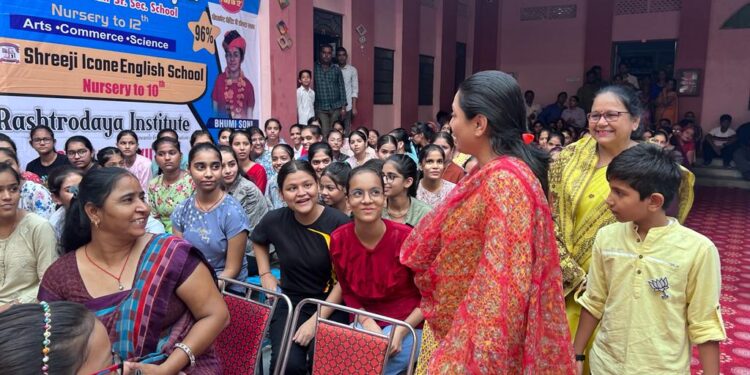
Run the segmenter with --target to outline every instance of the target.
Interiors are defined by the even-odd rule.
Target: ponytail
[[[99,208],[103,207],[106,200],[109,196],[120,179],[129,176],[135,178],[130,172],[122,168],[113,167],[111,168],[104,168],[94,169],[85,174],[79,186],[78,192],[74,197],[69,208],[66,212],[62,243],[64,252],[71,252],[87,244],[91,241],[91,227],[92,223],[85,210],[85,206],[90,203]]]

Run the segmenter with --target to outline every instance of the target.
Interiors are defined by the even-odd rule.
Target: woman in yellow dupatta
[[[583,282],[588,271],[593,241],[599,229],[616,221],[605,202],[610,189],[605,174],[609,162],[622,151],[636,144],[631,138],[638,129],[643,110],[635,92],[631,89],[620,86],[608,86],[599,91],[595,98],[588,121],[590,135],[566,147],[552,164],[549,170],[550,200],[555,227],[555,232],[563,276],[563,288],[566,298],[566,311],[571,332],[575,334],[581,307],[574,300],[573,293]],[[683,223],[693,203],[694,175],[683,168],[683,181],[679,191],[677,219]]]

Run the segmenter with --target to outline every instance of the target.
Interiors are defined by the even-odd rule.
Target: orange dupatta
[[[491,374],[503,373],[556,374],[574,373],[573,353],[564,306],[561,272],[549,208],[541,186],[528,166],[519,160],[511,157],[498,157],[462,180],[445,201],[419,223],[402,247],[401,262],[414,270],[416,283],[422,295],[421,309],[439,343],[427,367],[430,374],[478,373]]]

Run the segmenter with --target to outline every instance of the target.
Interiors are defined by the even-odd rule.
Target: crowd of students
[[[39,125],[30,130],[30,143],[40,155],[22,170],[12,140],[0,134],[0,242],[5,260],[0,294],[0,329],[13,333],[0,338],[0,365],[11,373],[63,373],[121,368],[126,373],[220,374],[220,364],[211,344],[231,319],[220,293],[218,277],[240,280],[256,275],[265,289],[283,291],[295,307],[305,298],[322,299],[406,321],[417,330],[416,343],[401,329],[323,309],[323,317],[376,332],[394,332],[386,374],[405,372],[411,346],[419,347],[419,373],[581,373],[586,362],[594,373],[687,372],[690,345],[698,343],[705,374],[718,373],[718,342],[726,337],[719,307],[720,272],[717,249],[705,237],[681,226],[692,204],[692,174],[673,161],[671,153],[641,141],[643,109],[632,89],[614,84],[596,92],[587,115],[560,113],[561,121],[528,125],[529,98],[508,74],[489,70],[470,77],[459,87],[450,114],[441,111],[434,122],[422,122],[384,134],[363,127],[346,133],[343,123],[336,121],[325,135],[317,118],[290,127],[290,140],[281,138],[282,123],[269,118],[262,128],[222,130],[215,141],[205,130],[192,133],[189,152],[183,153],[176,131],[161,130],[152,145],[154,161],[140,155],[138,135],[128,130],[118,134],[116,145],[96,152],[87,138],[74,135],[58,154],[52,129]],[[310,372],[316,310],[308,304],[293,330],[285,373],[304,374]],[[271,369],[278,367],[287,310],[283,304],[276,309],[270,323]],[[37,335],[46,351],[16,337]],[[669,138],[656,131],[649,140],[666,144]],[[523,140],[528,131],[536,132],[536,144]],[[592,348],[586,345],[601,320]],[[30,316],[53,322],[29,324]],[[554,118],[552,108],[539,117]],[[96,319],[72,303],[82,304]],[[280,267],[281,280],[270,271]],[[233,285],[229,292],[244,292]]]
[[[680,118],[678,108],[678,97],[675,79],[670,78],[665,69],[639,76],[632,74],[626,63],[621,63],[611,83],[602,79],[600,67],[596,66],[587,71],[584,85],[577,90],[577,95],[569,97],[567,92],[560,92],[555,103],[542,107],[534,102],[535,92],[529,89],[525,93],[527,117],[534,133],[536,143],[551,154],[553,158],[566,146],[588,133],[586,116],[592,109],[594,95],[609,84],[630,88],[636,93],[639,106],[643,109],[640,120],[641,126],[637,134],[638,139],[656,144],[668,150],[676,162],[690,169],[695,165],[697,159],[701,158],[705,166],[711,165],[715,158],[721,158],[723,167],[728,168],[732,167],[732,163],[746,176],[750,176],[747,149],[750,149],[746,136],[741,138],[739,129],[732,129],[732,115],[722,114],[718,119],[717,125],[704,135],[703,127],[699,123],[694,112],[688,110]],[[750,125],[743,132],[750,133]]]

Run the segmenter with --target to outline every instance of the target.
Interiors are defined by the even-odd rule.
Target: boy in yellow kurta
[[[719,305],[721,276],[718,251],[709,239],[666,216],[665,209],[676,195],[680,185],[681,176],[679,167],[663,151],[653,145],[641,144],[624,151],[611,162],[606,173],[611,190],[606,202],[618,222],[600,229],[594,242],[586,290],[577,300],[583,307],[574,343],[580,374],[584,358],[584,349],[597,324],[601,323],[590,353],[589,363],[593,374],[688,374],[690,370],[690,345],[697,344],[705,374],[719,374],[719,342],[726,338]]]

